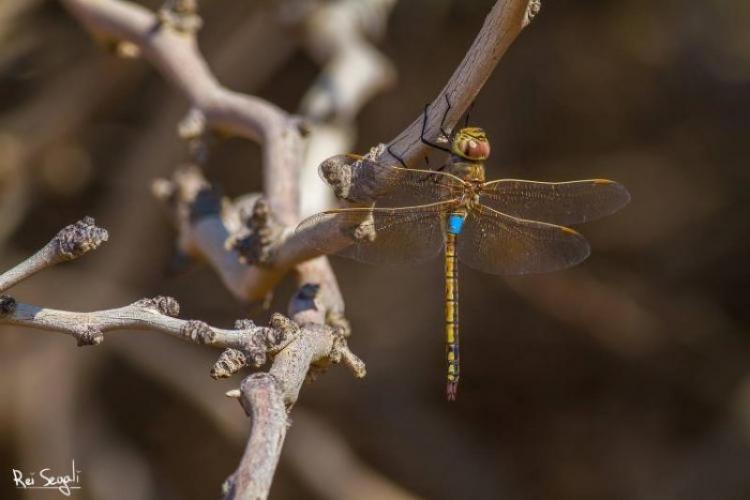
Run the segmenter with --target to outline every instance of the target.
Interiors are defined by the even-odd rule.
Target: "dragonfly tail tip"
[[[448,401],[455,401],[457,396],[458,385],[458,381],[451,381],[453,382],[448,382],[446,388],[446,396]]]

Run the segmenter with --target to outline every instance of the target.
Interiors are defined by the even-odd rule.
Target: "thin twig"
[[[169,296],[143,299],[122,308],[90,312],[63,311],[18,303],[10,295],[0,295],[0,324],[42,329],[69,334],[77,340],[79,345],[96,345],[102,342],[104,332],[119,330],[143,330],[163,332],[190,342],[225,349],[211,371],[214,378],[228,377],[247,365],[263,366],[271,355],[273,363],[268,373],[251,375],[241,384],[245,410],[254,417],[247,453],[236,473],[231,489],[236,498],[265,498],[270,487],[286,429],[286,408],[292,407],[311,368],[323,369],[332,363],[343,362],[358,378],[365,375],[364,363],[349,350],[345,338],[349,331],[341,327],[324,325],[325,314],[320,306],[322,287],[305,283],[289,303],[295,322],[279,314],[273,315],[269,327],[258,327],[248,320],[238,320],[234,330],[218,329],[198,320],[183,320],[175,318],[179,313],[179,304]],[[88,217],[63,229],[37,253],[0,276],[4,291],[33,274],[62,261],[74,259],[98,247],[109,236],[105,230],[94,225],[93,219]],[[312,269],[300,271],[300,279],[304,281],[317,274],[319,270]]]
[[[88,216],[80,221],[64,228],[41,249],[35,254],[4,273],[0,277],[0,292],[3,292],[32,275],[50,266],[66,261],[75,259],[96,248],[109,238],[106,230],[96,227],[94,219]]]

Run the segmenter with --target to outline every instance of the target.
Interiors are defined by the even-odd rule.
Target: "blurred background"
[[[461,268],[462,380],[457,403],[444,402],[442,266],[439,260],[405,270],[370,267],[333,257],[353,331],[349,346],[367,362],[368,376],[360,382],[339,366],[303,389],[272,491],[272,498],[705,499],[750,499],[750,237],[750,172],[750,3],[741,1],[547,0],[535,22],[519,37],[477,99],[471,121],[487,129],[494,148],[487,176],[555,180],[607,177],[626,184],[633,202],[619,214],[579,228],[591,241],[594,254],[578,268],[549,275],[504,279]],[[80,261],[50,269],[12,289],[19,301],[72,310],[106,309],[159,293],[178,298],[183,316],[226,327],[244,316],[265,323],[273,310],[285,311],[291,284],[281,286],[269,311],[234,300],[211,269],[198,263],[178,273],[170,271],[176,240],[168,212],[149,194],[152,179],[167,175],[189,156],[174,127],[188,109],[185,100],[144,61],[119,59],[91,39],[57,2],[49,0],[0,1],[0,263],[5,270],[37,250],[62,227],[88,214],[110,231],[110,242]],[[0,498],[38,498],[39,491],[21,497],[10,481],[11,468],[67,470],[73,457],[82,473],[81,499],[198,499],[219,497],[221,483],[237,466],[250,425],[237,403],[222,396],[240,381],[212,382],[207,373],[218,353],[154,333],[114,333],[98,348],[77,349],[72,338],[57,334],[0,327]],[[373,42],[397,72],[395,84],[371,97],[356,118],[356,152],[394,137],[438,94],[477,33],[493,1],[410,0],[395,3],[381,39]],[[261,96],[294,112],[322,70],[294,20],[276,24],[266,2],[201,1],[201,49],[220,80],[233,89]],[[230,197],[261,190],[260,147],[240,139],[215,139],[205,174]]]

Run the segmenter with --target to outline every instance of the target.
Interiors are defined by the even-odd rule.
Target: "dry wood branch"
[[[301,124],[299,118],[290,115],[264,100],[230,91],[220,85],[208,68],[196,45],[192,34],[172,29],[169,24],[160,25],[156,15],[136,5],[117,0],[62,0],[75,16],[95,34],[105,39],[133,44],[162,74],[190,100],[193,108],[180,128],[184,138],[190,138],[202,134],[206,126],[262,142],[264,149],[264,193],[270,208],[277,220],[286,227],[294,227],[299,219],[299,197],[297,175],[302,156]],[[241,268],[235,263],[237,255],[224,251],[223,246],[229,234],[217,218],[213,218],[198,224],[182,225],[182,240],[192,240],[194,253],[205,255],[219,272],[230,290],[243,299],[256,300],[263,299],[289,269],[314,255],[300,255],[278,252],[272,266]],[[332,286],[337,283],[327,262],[321,262],[316,268],[321,277],[307,277],[309,282],[324,282]],[[343,314],[343,301],[326,306],[336,314]],[[328,296],[340,296],[337,290]]]
[[[395,4],[395,0],[347,0],[339,2],[323,2],[305,16],[302,27],[305,38],[305,46],[314,58],[325,65],[322,72],[303,98],[301,106],[303,114],[316,122],[351,122],[367,100],[377,93],[392,85],[395,80],[395,70],[391,62],[375,48],[368,39],[367,34],[382,35],[388,15]]]
[[[235,351],[222,354],[211,373],[216,379],[229,376],[247,364],[261,366],[267,362],[266,354],[274,355],[282,351],[301,335],[299,325],[279,314],[273,316],[269,327],[258,327],[250,320],[237,320],[234,330],[215,328],[201,321],[176,319],[180,306],[174,298],[161,296],[141,300],[120,308],[90,312],[75,312],[58,310],[19,303],[12,296],[0,295],[0,323],[56,331],[69,334],[77,340],[79,345],[95,345],[101,343],[105,332],[117,330],[146,330],[163,332],[190,342]],[[38,252],[9,271],[0,276],[4,291],[36,272],[63,261],[74,259],[98,247],[108,236],[106,230],[95,226],[92,218],[87,217],[77,223],[64,228]],[[325,320],[316,316],[320,312],[316,302],[317,289],[311,294],[306,286],[292,300],[292,308],[300,320]],[[327,351],[334,363],[342,359],[341,351],[349,355],[343,360],[352,367],[351,352],[337,339],[342,336],[340,329],[323,327],[330,336],[331,348]],[[298,376],[290,381],[293,386]]]
[[[75,259],[96,248],[109,238],[106,230],[96,227],[93,217],[86,217],[80,221],[64,228],[39,251],[13,268],[0,275],[0,292],[8,289],[32,275],[50,266],[66,261]]]
[[[192,33],[181,31],[161,22],[156,14],[140,6],[120,0],[60,0],[94,35],[104,40],[116,43],[126,42],[136,47],[141,55],[150,61],[191,103],[193,109],[180,129],[185,138],[202,134],[207,127],[260,142],[263,146],[264,190],[277,217],[288,226],[297,222],[298,199],[296,176],[301,148],[301,131],[299,118],[292,116],[265,100],[231,91],[225,88],[217,81],[200,53]]]
[[[225,482],[224,491],[227,499],[254,499],[267,498],[288,426],[287,412],[297,400],[302,385],[309,374],[310,367],[343,360],[358,378],[365,375],[364,365],[347,347],[340,330],[318,324],[308,323],[303,325],[303,332],[294,342],[276,355],[269,373],[251,375],[242,382],[240,393],[240,402],[253,423],[249,440],[237,471]]]
[[[266,196],[254,195],[242,198],[231,204],[222,203],[219,194],[214,191],[197,168],[187,167],[178,170],[170,180],[161,179],[155,183],[154,190],[158,197],[170,203],[174,212],[180,237],[179,247],[188,255],[206,258],[216,270],[226,286],[237,297],[244,300],[262,300],[289,270],[296,267],[299,287],[308,284],[322,286],[318,304],[325,316],[340,318],[344,315],[344,303],[334,274],[326,258],[317,258],[309,243],[293,234],[290,228],[281,225],[273,212],[267,210]]]
[[[248,364],[264,365],[269,354],[275,358],[268,374],[253,374],[242,383],[243,406],[254,419],[246,455],[231,482],[231,491],[235,498],[266,498],[271,484],[287,425],[286,410],[292,407],[312,366],[317,372],[332,363],[344,362],[359,378],[365,375],[364,364],[348,348],[345,337],[348,332],[344,328],[324,325],[326,313],[320,306],[322,286],[310,284],[321,272],[316,266],[299,269],[300,280],[305,283],[289,303],[295,322],[277,313],[273,316],[269,327],[258,327],[248,320],[239,320],[234,330],[218,329],[201,321],[177,319],[179,304],[168,296],[143,299],[122,308],[83,313],[57,310],[18,303],[8,295],[0,295],[0,324],[37,328],[69,334],[77,340],[79,345],[96,345],[101,343],[105,332],[117,330],[146,330],[163,332],[193,343],[226,349],[212,369],[212,376],[219,378],[229,376]],[[80,222],[64,228],[40,251],[0,277],[6,289],[32,274],[61,261],[76,258],[97,247],[108,236],[105,230],[94,225],[93,219],[87,217]]]
[[[240,401],[253,423],[251,432],[241,464],[237,471],[229,478],[224,487],[225,499],[249,499],[266,498],[270,489],[274,472],[278,463],[288,424],[286,411],[275,378],[267,373],[253,374],[242,382],[242,397]]]
[[[303,382],[332,363],[343,362],[359,379],[366,375],[364,363],[349,350],[345,338],[348,333],[346,328],[324,325],[325,315],[317,305],[322,287],[304,284],[290,302],[289,309],[294,321],[278,316],[271,326],[277,329],[292,328],[298,324],[301,330],[295,340],[277,354],[268,373],[251,375],[243,381],[238,396],[243,407],[252,420],[251,434],[239,467],[223,486],[226,499],[252,499],[267,498],[288,426],[287,413],[297,401]],[[309,274],[315,274],[314,268]]]
[[[118,330],[146,330],[163,332],[190,342],[220,348],[229,348],[252,352],[258,350],[259,346],[267,342],[259,339],[276,338],[276,333],[265,327],[248,326],[234,330],[229,330],[212,327],[198,320],[185,320],[174,318],[179,312],[179,305],[173,298],[160,296],[150,299],[143,299],[121,308],[90,312],[74,312],[57,310],[18,303],[12,313],[1,317],[0,322],[18,326],[30,327],[66,333],[71,335],[78,340],[79,345],[98,345],[103,339],[103,333]]]

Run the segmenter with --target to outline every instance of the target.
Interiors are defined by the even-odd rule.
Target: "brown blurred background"
[[[547,0],[533,25],[520,36],[478,98],[471,118],[489,132],[494,149],[487,176],[558,180],[608,176],[627,185],[634,200],[622,213],[580,228],[592,244],[593,256],[580,267],[551,275],[506,279],[462,269],[462,384],[456,405],[443,400],[442,267],[438,261],[407,269],[374,268],[333,258],[354,330],[350,345],[367,362],[368,376],[360,382],[338,367],[302,391],[271,498],[339,498],[338,483],[353,482],[357,498],[373,498],[373,482],[391,482],[395,490],[426,498],[737,500],[750,498],[750,263],[750,172],[750,3],[741,1]],[[271,312],[237,303],[207,266],[196,265],[180,273],[169,272],[175,237],[167,212],[149,193],[151,179],[168,174],[188,156],[174,129],[188,105],[146,62],[117,59],[104,50],[53,0],[1,0],[24,6],[0,23],[0,259],[4,270],[38,249],[63,226],[89,214],[110,231],[110,242],[85,259],[44,272],[12,290],[20,301],[74,310],[114,307],[155,293],[176,296],[184,316],[226,327],[242,316],[265,322]],[[84,476],[79,498],[216,499],[222,482],[239,461],[248,425],[237,403],[222,396],[238,379],[221,384],[208,379],[208,369],[217,354],[151,333],[114,333],[98,348],[75,349],[74,341],[62,335],[2,327],[0,339],[0,498],[20,498],[10,482],[10,469],[66,468],[73,457]],[[493,1],[403,0],[394,8],[381,48],[399,70],[397,87],[373,99],[359,116],[358,151],[392,138],[439,92],[472,41]],[[200,35],[201,48],[222,82],[293,111],[320,69],[302,50],[279,42],[265,44],[258,2],[201,1],[205,26]],[[261,189],[259,146],[234,139],[215,143],[206,174],[231,196]],[[271,310],[284,311],[290,286],[281,286]],[[349,475],[346,463],[370,472],[369,479]]]

